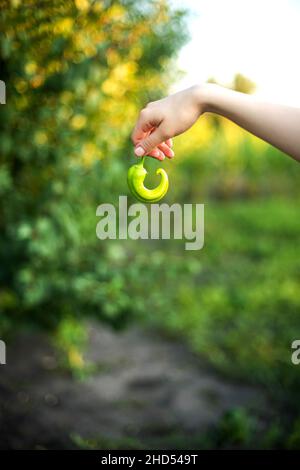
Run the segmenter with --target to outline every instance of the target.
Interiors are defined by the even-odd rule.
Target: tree
[[[0,246],[0,330],[6,331],[27,321],[52,328],[63,315],[97,311],[98,316],[112,320],[130,311],[130,297],[126,285],[126,255],[122,266],[114,266],[109,253],[95,238],[95,207],[107,197],[113,198],[125,190],[126,172],[124,153],[128,147],[128,135],[138,110],[146,101],[157,98],[162,94],[170,80],[165,68],[184,40],[183,12],[171,10],[166,1],[140,1],[44,0],[29,0],[26,4],[17,0],[0,0],[3,37],[1,44],[1,77],[7,86],[7,104],[1,107],[0,154]]]

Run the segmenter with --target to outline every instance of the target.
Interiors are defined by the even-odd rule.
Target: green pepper
[[[157,202],[164,197],[168,190],[169,185],[168,176],[166,172],[162,168],[156,169],[156,175],[161,174],[161,180],[159,185],[154,189],[149,189],[144,186],[144,181],[146,176],[148,172],[144,167],[144,161],[145,157],[142,157],[138,163],[134,165],[129,168],[128,173],[127,179],[129,188],[133,195],[137,199],[142,202]]]

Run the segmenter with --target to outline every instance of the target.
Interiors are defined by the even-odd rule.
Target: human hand
[[[171,158],[175,157],[172,148],[172,137],[182,133],[191,127],[202,113],[204,109],[199,98],[200,90],[200,86],[194,86],[187,89],[157,101],[151,102],[141,111],[132,134],[132,140],[135,147],[134,151],[136,156],[140,157],[146,155],[162,160],[166,157]]]
[[[132,135],[132,140],[135,147],[134,151],[136,156],[149,155],[160,160],[174,157],[171,138],[184,132],[192,126],[203,112],[211,112],[225,117],[253,134],[278,148],[300,162],[300,135],[299,131],[300,115],[300,108],[282,105],[263,101],[256,97],[228,89],[218,85],[208,83],[201,85],[197,85],[160,100],[150,103],[141,111]]]

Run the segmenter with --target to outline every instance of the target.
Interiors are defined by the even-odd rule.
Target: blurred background
[[[96,448],[100,449],[175,448],[300,448],[299,368],[291,363],[291,342],[300,338],[299,164],[225,119],[207,114],[192,129],[175,140],[176,159],[162,163],[169,175],[170,187],[165,203],[205,203],[205,247],[200,251],[184,251],[184,241],[101,241],[96,238],[96,207],[103,202],[117,203],[120,194],[130,195],[126,183],[127,168],[135,161],[129,136],[139,111],[145,104],[198,81],[213,81],[246,93],[254,93],[289,104],[299,104],[300,69],[298,60],[300,7],[296,1],[219,1],[117,0],[27,0],[0,0],[1,12],[0,79],[6,82],[6,105],[1,105],[0,165],[0,337],[7,344],[7,364],[0,367],[0,448]],[[149,158],[148,167],[152,170],[160,164]]]

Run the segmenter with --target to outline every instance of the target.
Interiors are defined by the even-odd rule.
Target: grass
[[[189,450],[232,449],[268,449],[277,448],[284,443],[284,447],[288,449],[298,448],[299,442],[299,422],[287,439],[277,422],[272,423],[267,427],[261,425],[258,418],[254,416],[247,410],[243,408],[236,408],[227,411],[222,417],[217,425],[201,433],[184,434],[178,429],[171,430],[167,435],[145,436],[127,436],[110,438],[106,436],[98,435],[92,438],[84,438],[77,434],[70,436],[75,446],[79,449],[104,450],[135,450],[140,449],[149,450],[166,449]]]
[[[235,434],[231,431],[225,432],[228,424],[237,426],[237,432],[247,432],[247,439],[241,439],[237,445],[267,448],[277,447],[296,448],[300,446],[298,392],[300,384],[300,368],[291,363],[291,342],[300,337],[300,252],[299,247],[300,231],[299,198],[278,197],[221,201],[208,201],[205,210],[205,247],[200,251],[186,252],[177,241],[163,245],[166,257],[171,260],[173,255],[180,256],[183,262],[192,266],[191,274],[174,280],[173,290],[173,308],[166,309],[163,315],[151,311],[150,322],[187,342],[195,352],[200,354],[222,374],[263,388],[269,397],[273,416],[268,424],[261,442],[255,441],[255,436],[251,436],[251,425],[238,410],[223,422],[213,436],[201,436],[208,441],[202,447],[221,447],[235,445],[231,438]]]
[[[182,256],[198,263],[198,272],[191,278],[177,286],[177,298],[176,307],[165,314],[163,321],[165,327],[187,339],[194,349],[223,371],[247,380],[278,387],[278,391],[299,384],[297,367],[291,364],[291,342],[300,336],[300,297],[299,292],[300,266],[299,249],[300,223],[298,202],[290,199],[272,199],[217,203],[210,202],[206,206],[205,246],[200,252],[182,252]]]
[[[300,269],[299,245],[300,233],[299,198],[273,197],[220,201],[207,200],[205,211],[205,247],[199,251],[185,251],[182,241],[135,242],[135,251],[143,253],[149,269],[143,270],[142,283],[150,287],[147,298],[136,277],[127,285],[138,307],[140,297],[146,305],[140,312],[148,311],[146,321],[187,342],[194,351],[202,356],[222,374],[263,388],[268,394],[273,413],[260,444],[255,439],[256,430],[251,417],[244,416],[243,412],[233,410],[210,435],[197,437],[193,445],[199,448],[226,447],[275,447],[296,448],[300,446],[299,419],[300,409],[297,398],[300,382],[300,368],[291,363],[291,342],[300,337],[300,297],[299,293]],[[171,442],[159,444],[180,448],[183,436],[170,436]],[[109,448],[111,444],[98,439],[92,444],[96,447]],[[126,443],[122,440],[114,445],[136,448],[136,440]],[[160,271],[157,278],[152,278],[151,269],[157,263]],[[176,266],[185,266],[182,272],[176,272]]]

